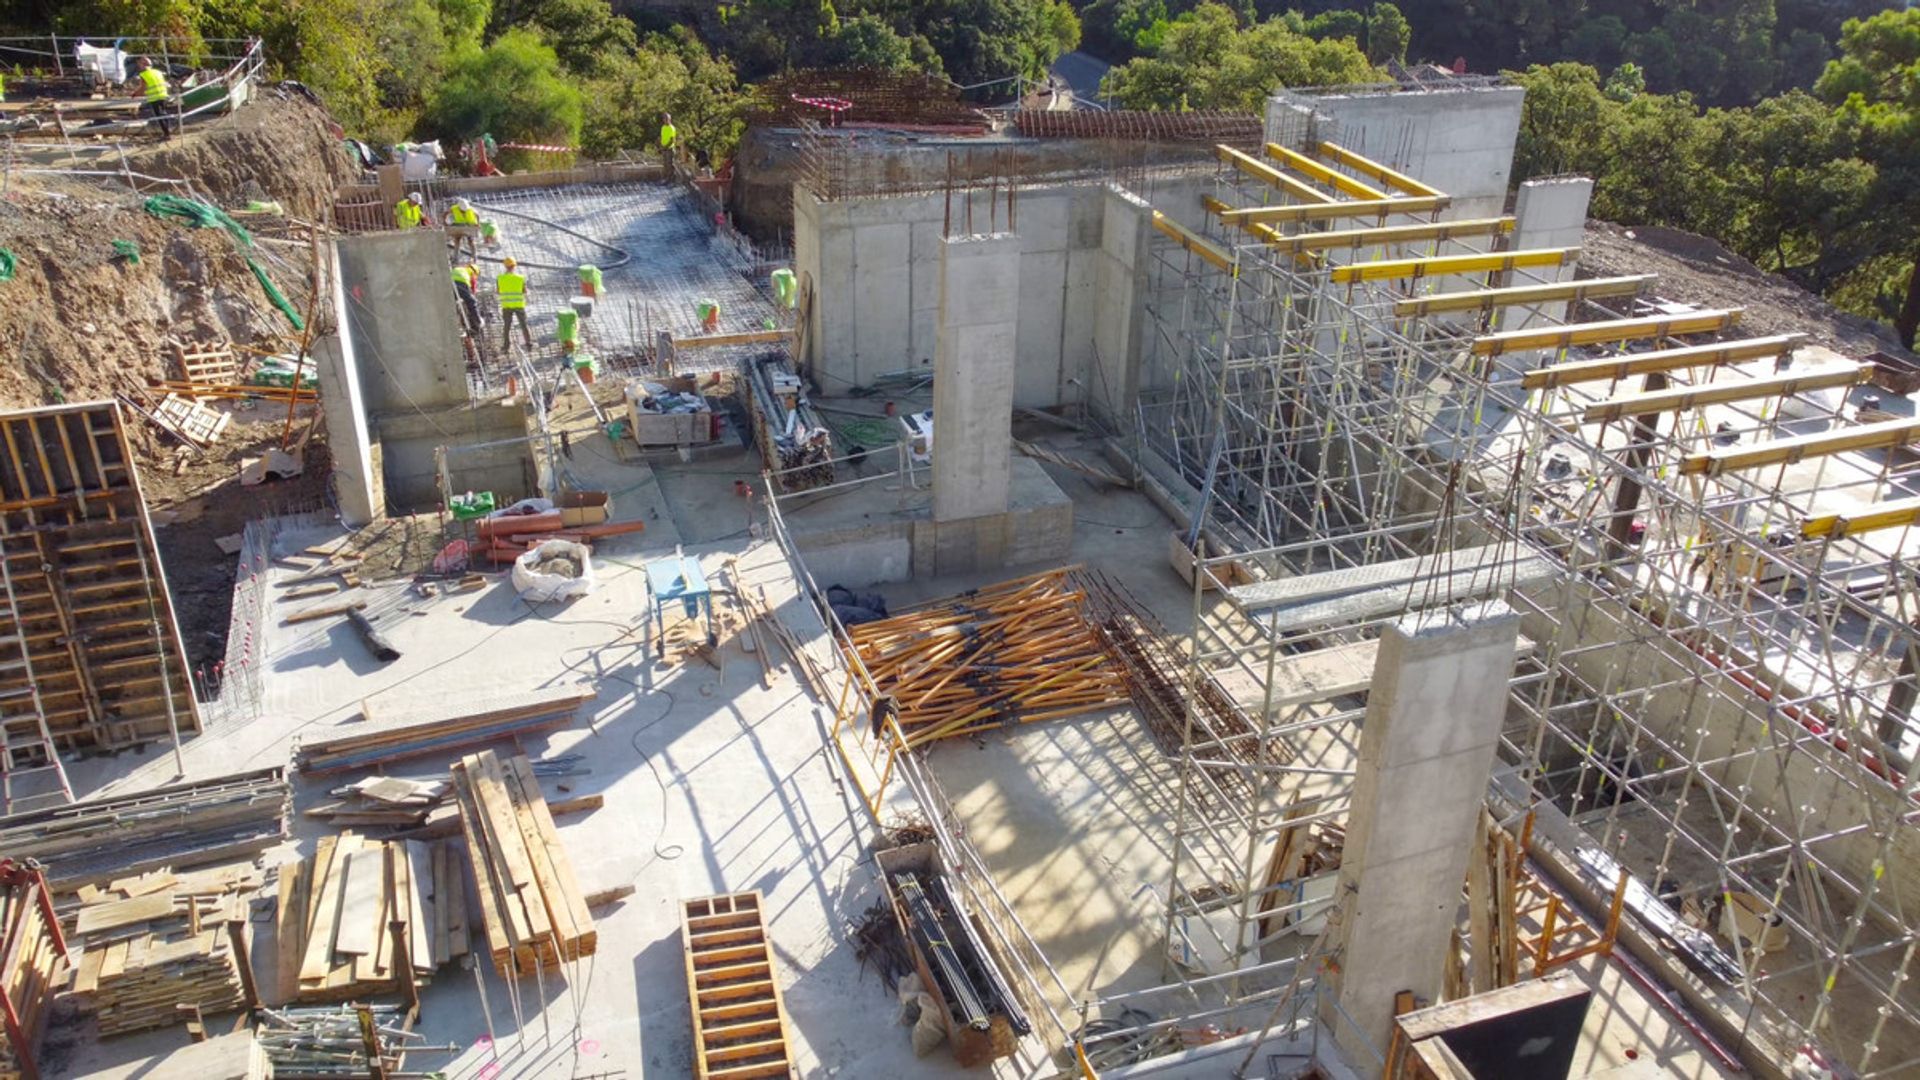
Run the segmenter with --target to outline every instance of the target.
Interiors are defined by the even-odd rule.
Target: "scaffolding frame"
[[[1330,752],[1354,757],[1363,693],[1301,699],[1287,674],[1336,650],[1360,650],[1404,610],[1499,594],[1523,616],[1523,654],[1515,668],[1500,757],[1536,806],[1557,808],[1671,906],[1707,915],[1757,900],[1762,933],[1731,936],[1739,979],[1687,975],[1755,1051],[1782,1059],[1809,1043],[1866,1076],[1896,1075],[1920,1062],[1920,1004],[1903,991],[1919,940],[1900,870],[1920,854],[1911,763],[1920,593],[1905,564],[1920,542],[1901,503],[1877,515],[1873,504],[1920,492],[1920,464],[1902,456],[1915,424],[1861,433],[1844,392],[1866,374],[1841,365],[1781,367],[1797,340],[1719,347],[1743,338],[1732,315],[1680,310],[1640,296],[1641,281],[1602,290],[1569,289],[1554,266],[1514,266],[1503,230],[1472,237],[1419,228],[1438,219],[1424,202],[1378,220],[1377,242],[1322,247],[1285,241],[1320,230],[1352,188],[1294,169],[1323,186],[1305,214],[1231,210],[1289,206],[1289,196],[1225,153],[1201,237],[1231,257],[1225,269],[1190,243],[1155,244],[1140,402],[1130,440],[1142,471],[1162,478],[1198,521],[1189,658],[1191,679],[1230,683],[1259,728],[1251,737],[1190,729],[1179,752],[1180,791],[1164,919],[1169,951],[1222,950],[1229,969],[1287,948],[1272,920],[1311,908],[1298,881],[1276,878],[1268,858],[1293,828],[1343,819],[1349,783]],[[1407,582],[1399,610],[1331,608],[1307,625],[1285,624],[1234,601],[1246,584],[1490,547],[1511,552],[1477,575],[1429,573]],[[1398,174],[1339,149],[1324,121],[1275,134],[1284,149],[1368,184]],[[1453,277],[1374,275],[1365,263],[1438,257]],[[1216,780],[1224,763],[1255,788],[1252,799],[1227,799]],[[1707,345],[1641,373],[1620,358]],[[1552,561],[1551,579],[1521,581],[1512,568],[1526,555]],[[1579,379],[1535,387],[1540,371],[1583,361]]]

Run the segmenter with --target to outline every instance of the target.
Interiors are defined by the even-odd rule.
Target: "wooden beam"
[[[1766,378],[1734,381],[1614,397],[1588,406],[1581,419],[1588,423],[1610,421],[1626,415],[1682,411],[1702,406],[1786,395],[1811,390],[1854,385],[1867,381],[1872,369],[1866,365],[1850,364],[1816,371]]]
[[[1333,143],[1323,141],[1317,146],[1321,155],[1339,164],[1380,181],[1390,187],[1410,195],[1419,196],[1444,196],[1443,192],[1406,175]]]
[[[1515,218],[1500,217],[1330,231],[1277,235],[1266,241],[1280,251],[1294,253],[1400,244],[1432,240],[1446,240],[1511,233],[1515,226]]]
[[[1646,274],[1581,280],[1568,282],[1443,293],[1397,301],[1394,313],[1396,317],[1418,317],[1447,312],[1476,311],[1486,312],[1496,308],[1568,301],[1576,302],[1597,297],[1637,294],[1646,284],[1656,279],[1657,275]]]
[[[1231,274],[1237,274],[1234,258],[1222,248],[1163,214],[1155,209],[1152,213],[1152,223],[1157,230],[1178,242],[1180,246],[1218,268]]]
[[[1742,308],[1696,312],[1680,315],[1665,315],[1500,332],[1475,338],[1471,349],[1475,355],[1492,356],[1535,349],[1563,349],[1576,346],[1728,330],[1740,317]]]
[[[1332,271],[1330,280],[1335,283],[1416,279],[1435,276],[1507,271],[1523,267],[1559,266],[1574,262],[1579,257],[1579,248],[1553,248],[1483,254],[1440,256],[1378,261],[1339,267]]]
[[[1267,156],[1287,167],[1308,176],[1353,198],[1372,200],[1389,198],[1388,193],[1328,167],[1317,160],[1269,141],[1263,146]]]
[[[699,336],[673,339],[674,350],[762,343],[778,343],[788,341],[794,332],[790,329],[777,329]]]
[[[1717,475],[1724,472],[1780,464],[1792,464],[1808,458],[1847,452],[1903,447],[1920,440],[1920,419],[1905,418],[1837,430],[1773,440],[1753,445],[1726,447],[1687,456],[1681,460],[1681,475]]]
[[[1308,184],[1284,173],[1243,152],[1225,145],[1216,145],[1216,153],[1221,161],[1232,164],[1245,174],[1260,180],[1273,188],[1308,204],[1328,204],[1336,202],[1333,198]]]
[[[1735,361],[1788,354],[1806,337],[1802,334],[1787,334],[1736,341],[1684,347],[1567,363],[1536,369],[1525,373],[1522,380],[1523,389],[1534,390],[1581,382],[1622,380],[1633,375],[1701,366],[1716,366]]]
[[[1802,538],[1818,538],[1832,536],[1837,539],[1881,529],[1905,527],[1920,522],[1920,496],[1877,503],[1851,514],[1824,514],[1806,519],[1801,526]]]
[[[1242,225],[1250,222],[1279,224],[1348,219],[1375,218],[1384,226],[1390,216],[1428,213],[1445,208],[1451,200],[1444,196],[1433,196],[1286,206],[1271,206],[1227,209],[1218,213],[1223,222],[1232,225]]]

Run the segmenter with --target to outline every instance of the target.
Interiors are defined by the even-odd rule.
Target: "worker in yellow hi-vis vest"
[[[659,148],[664,162],[670,166],[673,162],[677,153],[677,130],[673,123],[670,114],[662,113],[662,124],[659,134]]]
[[[516,260],[508,256],[503,261],[503,271],[496,279],[496,290],[502,314],[503,328],[502,350],[510,345],[512,326],[518,321],[525,347],[529,350],[533,349],[526,313],[527,282],[525,277],[518,272]]]
[[[455,199],[445,212],[444,220],[452,246],[456,254],[464,247],[470,258],[477,258],[477,238],[480,233],[480,218],[470,201],[463,197]]]
[[[394,214],[396,227],[403,230],[419,227],[424,223],[423,197],[416,192],[409,194],[395,204]]]
[[[139,85],[134,94],[142,99],[141,115],[152,118],[159,126],[163,139],[172,137],[174,123],[171,113],[172,107],[170,89],[166,76],[146,57],[139,57],[135,64],[135,80]]]

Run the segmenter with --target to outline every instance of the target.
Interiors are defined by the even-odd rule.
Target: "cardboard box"
[[[604,491],[563,492],[553,500],[562,515],[563,526],[570,527],[600,524],[608,520],[610,512],[610,496]]]

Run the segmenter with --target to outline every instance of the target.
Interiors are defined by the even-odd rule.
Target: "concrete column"
[[[332,462],[332,480],[343,523],[352,529],[362,527],[379,517],[384,507],[381,478],[374,459],[372,434],[364,406],[356,368],[349,354],[351,347],[343,334],[328,334],[315,340],[313,354],[319,379],[321,401],[325,411]]]
[[[1141,199],[1115,187],[1106,190],[1102,211],[1101,247],[1098,256],[1093,334],[1096,366],[1092,374],[1088,398],[1093,412],[1120,431],[1132,431],[1135,402],[1139,396],[1145,327],[1145,304],[1152,232],[1151,208]]]
[[[1360,754],[1339,880],[1341,904],[1328,940],[1336,961],[1327,977],[1344,1018],[1323,1004],[1323,1018],[1353,1062],[1372,1060],[1359,1043],[1362,1033],[1382,1055],[1388,1047],[1396,992],[1409,989],[1426,1003],[1437,1002],[1477,819],[1484,801],[1507,698],[1520,620],[1504,603],[1494,602],[1456,611],[1415,612],[1382,632],[1359,748]]]
[[[1012,406],[1014,396],[1020,242],[1016,234],[945,239],[942,249],[939,316],[936,335],[934,395],[933,514],[937,523],[1005,513],[1009,507]]]

